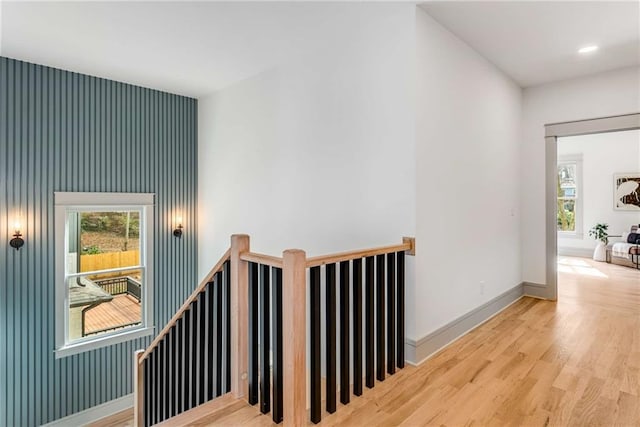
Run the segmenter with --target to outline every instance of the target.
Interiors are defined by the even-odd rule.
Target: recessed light
[[[600,48],[596,45],[590,45],[579,49],[578,52],[582,54],[590,53],[598,50]]]

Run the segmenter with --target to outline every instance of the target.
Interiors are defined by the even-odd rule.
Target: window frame
[[[153,275],[154,205],[155,193],[110,193],[88,192],[54,192],[55,224],[55,311],[56,315],[55,330],[55,355],[56,359],[124,342],[153,334],[155,330],[153,323]],[[140,210],[141,231],[140,236],[140,266],[143,270],[143,279],[141,313],[141,325],[94,336],[86,337],[69,342],[69,307],[67,277],[67,252],[68,248],[67,227],[68,212],[133,210]],[[135,265],[124,269],[136,269]]]
[[[559,155],[557,160],[556,173],[556,181],[558,178],[558,170],[561,165],[566,165],[571,164],[575,165],[576,170],[575,183],[576,189],[575,196],[571,198],[563,197],[556,193],[556,200],[574,200],[575,218],[575,231],[567,231],[557,230],[557,234],[559,238],[569,238],[584,239],[583,225],[583,181],[582,176],[583,158],[582,154],[570,154],[568,155]]]

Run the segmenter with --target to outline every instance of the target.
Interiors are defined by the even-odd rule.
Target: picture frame
[[[640,211],[640,172],[636,172],[634,173],[618,173],[614,174],[614,187],[613,196],[614,210],[623,211]]]

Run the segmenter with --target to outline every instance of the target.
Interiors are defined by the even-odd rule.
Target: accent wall
[[[196,235],[197,155],[197,100],[158,91],[0,57],[0,237],[5,240],[0,249],[0,426],[31,426],[43,424],[132,393],[132,363],[134,351],[145,347],[152,337],[143,338],[59,359],[54,357],[54,328],[57,321],[54,304],[54,191],[115,192],[136,192],[155,193],[154,292],[154,325],[159,331],[197,284]],[[26,243],[18,252],[8,245],[15,215],[21,215]],[[185,231],[181,240],[171,235],[172,220],[178,213],[183,217]]]

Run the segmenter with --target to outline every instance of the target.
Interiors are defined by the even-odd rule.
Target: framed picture
[[[614,210],[633,211],[640,211],[640,173],[619,173],[614,175]]]

